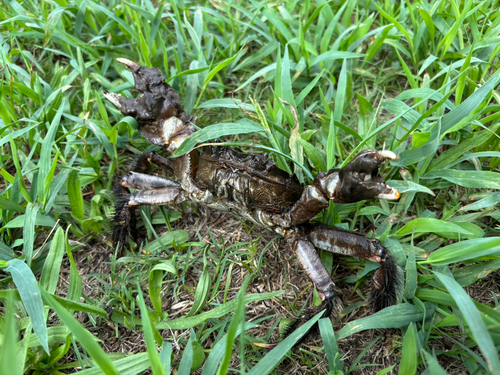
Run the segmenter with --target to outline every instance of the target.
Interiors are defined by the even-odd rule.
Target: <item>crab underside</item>
[[[318,173],[311,185],[303,186],[296,177],[280,169],[264,154],[248,154],[236,149],[220,146],[204,147],[202,152],[194,150],[182,156],[168,159],[154,152],[142,155],[137,164],[137,168],[152,162],[176,177],[176,181],[156,176],[133,172],[123,177],[119,188],[115,212],[113,240],[120,250],[124,247],[134,225],[134,208],[140,205],[171,205],[189,201],[234,214],[250,222],[270,229],[284,236],[314,285],[323,303],[320,308],[330,313],[333,307],[334,283],[317,253],[316,248],[339,254],[364,258],[381,264],[373,277],[373,289],[370,301],[374,312],[396,303],[399,280],[399,272],[388,251],[378,240],[369,238],[362,234],[333,227],[311,223],[310,220],[328,206],[330,200],[339,203],[349,203],[367,199],[399,199],[399,191],[388,186],[379,172],[379,166],[387,159],[396,160],[396,155],[389,151],[366,150],[359,153],[343,168]],[[143,94],[138,99],[131,99],[115,94],[104,92],[105,96],[125,115],[133,116],[138,122],[141,133],[152,143],[165,149],[171,155],[195,129],[191,122],[193,118],[184,112],[178,95],[166,82],[160,71],[155,68],[146,68],[125,59],[117,60],[129,68],[134,76],[136,89]],[[130,194],[129,187],[138,190]]]

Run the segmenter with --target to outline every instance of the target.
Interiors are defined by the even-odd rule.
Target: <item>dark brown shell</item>
[[[219,196],[223,190],[228,198],[239,202],[250,208],[259,208],[271,212],[283,212],[292,207],[302,194],[303,188],[295,175],[290,175],[276,166],[272,161],[268,159],[267,154],[246,154],[237,149],[233,149],[225,147],[213,147],[204,151],[200,157],[196,181],[200,188],[208,188],[215,197]],[[245,197],[242,201],[237,198],[240,196]]]

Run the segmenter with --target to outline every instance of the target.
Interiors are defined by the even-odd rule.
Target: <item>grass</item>
[[[258,2],[170,1],[23,1],[5,0],[0,9],[0,177],[0,303],[0,372],[35,374],[76,372],[102,374],[170,373],[173,368],[181,375],[203,368],[203,375],[235,371],[258,374],[291,371],[338,374],[359,373],[439,374],[467,371],[472,374],[499,373],[500,313],[493,275],[498,279],[500,202],[500,106],[498,65],[500,14],[496,1],[336,2],[316,1]],[[161,222],[171,228],[182,215],[179,211],[141,209],[141,220],[150,241],[146,248],[152,256],[140,255],[137,250],[117,260],[109,239],[109,222],[113,209],[113,184],[128,168],[135,155],[155,149],[138,133],[136,120],[125,118],[101,95],[104,90],[133,96],[131,74],[116,62],[118,56],[161,69],[183,99],[186,111],[197,116],[204,141],[219,137],[252,151],[268,151],[280,168],[294,173],[306,184],[319,171],[341,166],[363,148],[391,149],[400,158],[384,168],[383,175],[404,194],[398,202],[368,202],[330,206],[316,221],[367,232],[383,242],[405,274],[401,304],[362,318],[363,283],[374,265],[342,258],[356,269],[341,280],[362,297],[345,308],[340,326],[327,319],[319,320],[321,344],[288,351],[305,327],[301,327],[271,353],[250,344],[258,336],[270,338],[264,329],[259,336],[248,332],[258,324],[277,320],[274,311],[250,319],[244,310],[273,299],[296,311],[304,299],[293,287],[251,294],[255,278],[265,278],[267,264],[276,253],[257,236],[259,231],[245,226],[253,239],[230,244],[208,230],[209,241],[177,228],[160,237]],[[110,325],[117,339],[130,335],[146,343],[133,353],[107,352],[109,340],[98,333]],[[99,295],[86,295],[82,269],[97,262],[88,249],[105,251],[108,271],[92,274]],[[381,335],[390,336],[388,366],[368,364],[363,355],[381,344]],[[190,308],[172,319],[164,304],[167,297],[188,302]],[[365,329],[383,329],[374,340],[367,331],[361,348],[342,346]],[[326,266],[333,267],[331,254],[322,254]],[[351,349],[360,354],[355,358],[342,359]],[[184,216],[199,208],[184,206]],[[186,333],[172,339],[173,328]],[[299,117],[296,125],[287,101]],[[195,146],[185,143],[183,153]]]

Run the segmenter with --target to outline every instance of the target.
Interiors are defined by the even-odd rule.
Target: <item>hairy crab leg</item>
[[[380,264],[380,268],[375,273],[373,277],[373,288],[370,300],[373,312],[378,311],[386,307],[396,304],[401,278],[398,268],[392,259],[387,249],[381,244],[379,240],[368,238],[362,234],[328,226],[315,225],[308,228],[306,237],[315,247],[338,254],[360,257]]]

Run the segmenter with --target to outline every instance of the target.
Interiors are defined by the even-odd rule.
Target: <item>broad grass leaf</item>
[[[452,244],[439,249],[431,253],[428,258],[424,263],[427,263],[435,265],[446,265],[486,256],[496,255],[500,254],[500,237],[490,237],[488,238],[483,238],[467,240]]]
[[[233,349],[234,344],[238,327],[244,325],[245,308],[245,295],[248,285],[252,278],[252,276],[247,276],[243,282],[240,289],[239,293],[236,299],[236,307],[235,312],[232,318],[228,329],[226,345],[224,356],[222,359],[221,364],[218,371],[219,374],[227,374],[231,360]]]
[[[441,233],[452,232],[457,234],[468,235],[473,234],[464,229],[460,226],[454,223],[446,222],[438,219],[428,218],[420,218],[411,221],[402,228],[398,230],[395,234],[395,236],[403,236],[408,235],[414,233]]]
[[[39,287],[35,277],[33,273],[26,263],[18,259],[12,259],[7,262],[8,267],[4,269],[11,274],[24,306],[31,320],[33,329],[46,353],[49,353],[47,329],[43,303]]]
[[[2,345],[0,345],[0,374],[20,374],[24,373],[23,369],[24,361],[17,360],[19,351],[18,346],[19,332],[15,317],[15,307],[13,298],[8,298],[3,307],[7,311],[3,311],[2,322]],[[47,342],[44,346],[48,348]]]
[[[102,348],[99,345],[96,338],[75,319],[70,312],[67,311],[62,305],[57,302],[53,296],[43,290],[41,290],[44,299],[48,304],[57,314],[65,325],[69,328],[73,335],[77,338],[79,342],[87,351],[92,358],[95,364],[107,375],[115,374],[119,375],[118,371]]]
[[[415,292],[418,286],[417,277],[418,277],[415,257],[415,253],[413,251],[409,253],[406,265],[406,283],[404,293],[404,297],[408,299],[413,299],[415,295]]]
[[[395,165],[402,166],[407,166],[415,164],[422,160],[426,159],[431,155],[435,154],[439,145],[440,124],[439,120],[431,130],[429,138],[425,144],[419,147],[407,150],[402,151],[398,156],[398,160],[392,163]]]
[[[40,123],[38,122],[32,122],[31,124],[6,135],[0,139],[0,147],[5,145],[6,143],[10,141],[10,139],[14,140],[22,136],[30,131],[40,125]]]
[[[66,340],[67,336],[71,333],[66,326],[58,325],[60,326],[53,326],[47,328],[48,336],[48,344],[50,345],[57,344]],[[33,335],[29,337],[27,344],[29,348],[33,348],[40,347],[41,343],[36,335]]]
[[[453,164],[457,159],[468,153],[466,152],[484,144],[500,127],[500,124],[495,124],[488,129],[476,131],[472,137],[463,141],[457,145],[444,152],[437,158],[432,161],[429,167],[429,171],[445,169],[449,166]]]
[[[40,286],[51,294],[54,294],[60,278],[60,270],[63,257],[66,253],[66,240],[64,231],[60,226],[56,232],[53,239],[47,256],[45,260],[40,280]]]
[[[500,77],[500,71],[497,71],[491,76],[485,84],[484,84],[471,95],[457,107],[442,117],[441,126],[441,137],[445,134],[463,119],[475,111],[483,102],[483,101],[497,85]]]
[[[389,328],[399,328],[407,326],[410,323],[420,321],[424,318],[424,313],[419,308],[414,305],[406,303],[402,303],[397,305],[388,307],[368,317],[353,321],[347,324],[336,334],[337,340],[340,340],[362,331],[370,329]],[[434,310],[433,305],[426,304],[426,311],[425,316],[431,316]]]
[[[254,112],[255,110],[254,106],[250,104],[243,103],[240,99],[213,99],[204,102],[198,105],[197,109],[212,108],[231,108],[240,109],[240,107],[245,110]]]
[[[431,40],[435,39],[434,38],[435,32],[435,27],[432,18],[426,10],[420,7],[417,7],[417,9],[425,23],[428,32]]]
[[[256,72],[234,91],[238,91],[242,89],[251,83],[258,78],[265,75],[270,72],[275,71],[277,67],[276,63],[272,63]],[[294,64],[291,64],[291,68],[294,68]]]
[[[416,341],[418,337],[416,333],[414,322],[411,322],[405,334],[403,342],[401,362],[398,374],[405,375],[412,375],[416,373],[418,361],[417,360],[417,346]]]
[[[209,269],[205,266],[195,291],[195,298],[191,310],[184,316],[187,317],[192,316],[201,310],[204,306],[206,302],[210,292],[212,281]]]
[[[309,159],[314,167],[318,168],[322,171],[326,171],[326,165],[323,157],[316,148],[306,141],[301,138],[298,139],[306,155]]]
[[[188,375],[192,372],[191,371],[193,360],[193,343],[192,338],[190,338],[182,354],[181,360],[178,368],[177,375]]]
[[[411,181],[390,180],[385,182],[392,187],[396,189],[402,194],[403,193],[414,192],[420,192],[429,194],[433,196],[435,196],[435,194],[428,188],[422,185],[416,183],[412,181]]]
[[[102,316],[107,318],[108,314],[104,309],[90,304],[83,303],[78,301],[71,300],[59,296],[53,295],[51,296],[61,305],[68,310],[75,311],[79,311]]]
[[[453,275],[455,279],[462,287],[470,285],[479,280],[487,276],[500,268],[500,260],[492,260],[489,261],[468,265],[464,267],[455,269],[453,272]]]
[[[485,171],[457,170],[443,169],[445,170],[435,170],[427,173],[420,178],[424,179],[437,179],[442,178],[455,184],[469,188],[486,189],[500,189],[500,173]]]
[[[492,193],[486,197],[468,205],[461,207],[460,210],[465,211],[478,211],[485,208],[489,208],[497,206],[500,202],[500,192],[495,192],[497,193]]]
[[[262,132],[265,130],[260,126],[255,125],[248,123],[219,123],[221,124],[207,126],[189,136],[173,154],[172,157],[179,157],[191,151],[198,143],[202,143],[207,141],[213,139],[228,135],[241,134],[245,134],[257,132]]]
[[[160,353],[160,358],[164,367],[165,373],[170,374],[171,372],[172,352],[172,345],[169,341],[164,341],[161,348]]]
[[[234,299],[213,309],[191,317],[184,317],[156,324],[157,329],[186,329],[194,327],[209,319],[222,317],[235,310],[238,303],[238,299]],[[281,295],[283,291],[259,294],[250,294],[245,296],[245,305],[254,302],[272,298]]]
[[[154,337],[153,326],[148,313],[148,310],[145,304],[140,285],[137,285],[137,302],[140,309],[141,315],[142,325],[146,347],[151,366],[152,372],[155,375],[164,375],[165,371],[158,352],[156,343]]]
[[[38,217],[38,213],[39,207],[31,203],[28,203],[26,212],[24,216],[23,231],[23,252],[26,258],[27,266],[31,266],[33,250],[34,243],[35,237],[35,230],[36,220]],[[13,224],[14,220],[13,221],[7,224]],[[9,227],[8,225],[4,227]]]
[[[241,53],[241,51],[224,60],[219,63],[213,68],[209,71],[205,78],[204,85],[204,87],[207,87],[210,82],[215,76],[219,71],[223,69],[230,64],[236,59],[238,58]]]
[[[281,71],[281,86],[282,98],[290,104],[291,106],[296,107],[292,88],[291,77],[291,71],[289,53],[287,46],[285,50],[282,62]]]
[[[465,235],[454,232],[438,233],[438,235],[448,238],[457,240],[468,239],[475,239],[484,237],[485,233],[478,225],[465,221],[458,221],[462,218],[458,216],[449,221],[459,226],[464,230],[470,233]]]
[[[293,332],[277,346],[264,356],[246,375],[260,375],[269,374],[282,361],[289,351],[303,335],[307,333],[312,326],[320,319],[324,312],[322,310],[306,323]]]
[[[22,206],[16,203],[9,199],[0,196],[0,209],[5,210],[19,212],[25,212],[26,209]]]
[[[197,341],[192,341],[193,351],[193,359],[191,369],[191,373],[196,371],[197,370],[202,366],[205,361],[206,357],[204,350],[201,344]]]
[[[324,350],[327,356],[330,371],[341,371],[343,368],[342,363],[340,360],[341,355],[339,351],[335,335],[331,321],[329,317],[320,319],[318,323],[320,332],[323,342],[324,346]]]
[[[15,256],[13,250],[2,242],[0,242],[0,260],[5,261],[7,261],[13,259]]]
[[[55,140],[55,136],[60,125],[61,119],[66,103],[66,99],[63,98],[55,116],[54,117],[48,129],[48,131],[44,139],[40,152],[40,159],[38,163],[39,172],[38,173],[38,195],[43,206],[48,198],[48,191],[44,183],[51,169],[52,163],[52,150]]]
[[[374,2],[375,7],[379,10],[380,14],[396,27],[401,32],[402,32],[406,39],[406,41],[409,45],[411,53],[413,54],[414,52],[413,43],[413,39],[410,35],[407,29],[400,24],[397,20],[385,12],[375,3]]]
[[[196,101],[198,90],[199,79],[198,78],[198,74],[192,74],[187,76],[187,85],[186,92],[184,100],[184,109],[187,113],[191,113],[194,108]],[[195,60],[190,63],[189,69],[192,70],[199,68],[199,62]]]
[[[453,279],[446,275],[435,272],[434,273],[444,285],[452,297],[456,302],[459,309],[467,322],[473,338],[476,342],[480,350],[483,354],[488,365],[488,369],[492,374],[497,373],[500,368],[500,362],[498,356],[498,352],[485,324],[481,317],[481,315],[475,306],[473,301],[459,284]]]
[[[136,375],[142,373],[151,367],[150,359],[147,352],[142,352],[144,353],[132,354],[124,358],[119,359],[112,362],[115,367],[120,375]],[[104,371],[97,367],[93,367],[79,372],[77,373],[84,375],[102,375],[106,374]]]
[[[156,264],[151,270],[149,274],[148,285],[149,283],[149,296],[154,310],[158,312],[162,312],[162,301],[161,296],[162,284],[165,272],[171,273],[177,276],[178,273],[177,268],[174,262],[170,260],[162,260],[161,263]]]
[[[225,352],[227,344],[228,334],[225,334],[215,345],[209,355],[204,365],[203,370],[201,375],[215,375],[220,362]],[[254,323],[245,323],[243,326],[239,325],[235,334],[235,338],[239,336],[243,332],[258,326]]]
[[[363,54],[359,54],[350,52],[342,51],[329,51],[324,53],[323,53],[318,56],[312,61],[310,65],[311,67],[322,62],[329,61],[331,61],[343,59],[351,59],[360,58],[366,56]]]
[[[437,359],[433,357],[430,353],[423,349],[421,349],[421,353],[423,353],[423,354],[427,363],[427,368],[430,373],[430,375],[448,375],[448,373],[442,368]]]
[[[71,213],[74,218],[80,221],[84,221],[84,207],[82,191],[80,179],[79,174],[75,169],[69,175],[67,186],[68,188],[68,196],[71,209]]]
[[[184,230],[177,230],[173,232],[169,232],[157,239],[147,244],[144,249],[146,252],[150,252],[154,254],[166,248],[171,248],[174,240],[176,244],[181,244],[186,242],[189,238],[189,234]]]

